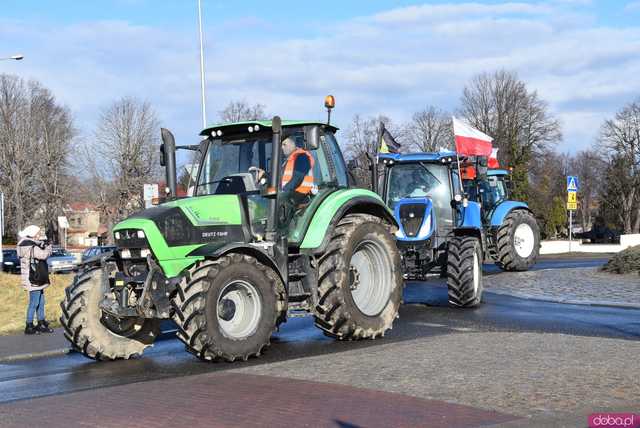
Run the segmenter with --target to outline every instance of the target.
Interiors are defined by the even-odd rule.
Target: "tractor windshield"
[[[403,199],[410,198],[421,198],[431,196],[442,184],[428,169],[423,163],[408,163],[406,164],[397,164],[391,169],[390,174],[388,193],[388,203],[391,208],[395,208],[396,203]]]
[[[226,140],[216,139],[210,141],[207,151],[202,161],[195,195],[222,194],[236,194],[257,191],[255,179],[249,168],[258,168],[269,173],[270,168],[271,148],[272,141],[269,133],[262,136],[253,136],[249,138],[239,138]]]

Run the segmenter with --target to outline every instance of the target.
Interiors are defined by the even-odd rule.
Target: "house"
[[[98,237],[100,232],[104,232],[100,224],[100,214],[95,205],[85,202],[75,202],[66,205],[63,209],[64,214],[67,218],[69,223],[66,240],[68,246],[75,246],[84,247],[98,245]]]

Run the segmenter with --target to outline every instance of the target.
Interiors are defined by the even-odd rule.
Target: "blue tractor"
[[[447,278],[449,304],[456,307],[472,307],[480,304],[483,290],[482,266],[483,256],[488,246],[482,218],[481,202],[468,199],[459,172],[456,155],[453,151],[439,153],[380,154],[373,175],[382,181],[374,183],[374,187],[393,211],[399,226],[395,237],[402,256],[402,267],[406,278],[422,280],[430,273],[438,271]],[[377,174],[379,168],[383,168],[382,174]]]
[[[486,157],[458,158],[455,152],[437,152],[439,153],[379,154],[378,163],[371,162],[373,177],[378,177],[373,186],[392,210],[399,225],[396,238],[402,257],[403,271],[407,279],[423,280],[429,273],[438,272],[447,279],[449,302],[454,307],[472,307],[480,304],[482,293],[482,262],[487,254],[502,270],[528,270],[535,263],[540,247],[539,227],[526,203],[509,200],[509,174],[508,170],[488,169]],[[473,169],[473,177],[467,173]]]
[[[507,271],[525,271],[534,265],[539,254],[540,242],[540,232],[539,227],[533,214],[526,203],[510,200],[510,175],[507,169],[488,169],[486,175],[478,175],[474,172],[483,168],[477,164],[482,160],[475,159],[476,167],[468,168],[469,161],[465,162],[466,166],[462,168],[462,176],[465,190],[470,199],[481,203],[482,209],[482,221],[487,241],[488,254],[498,267]],[[471,170],[471,174],[465,172]]]

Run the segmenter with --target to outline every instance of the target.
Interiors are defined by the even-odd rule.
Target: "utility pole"
[[[198,0],[198,14],[199,32],[200,54],[200,66],[201,88],[201,103],[202,115],[203,129],[206,128],[207,123],[206,120],[206,111],[205,88],[205,82],[204,59],[203,38],[202,23],[202,19],[201,0]]]

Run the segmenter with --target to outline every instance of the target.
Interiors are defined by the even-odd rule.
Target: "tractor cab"
[[[327,195],[340,188],[346,188],[348,184],[347,171],[335,137],[336,128],[329,125],[311,122],[283,121],[281,140],[290,140],[295,147],[296,162],[289,162],[289,156],[278,147],[276,151],[281,150],[280,158],[273,164],[273,141],[271,121],[253,121],[226,125],[213,125],[200,134],[208,138],[202,142],[202,155],[193,189],[194,197],[213,195],[238,195],[248,216],[252,238],[259,240],[265,235],[268,224],[269,205],[271,200],[277,200],[276,222],[278,230],[285,231],[290,243],[299,244],[307,218],[306,213],[312,213],[314,209]],[[313,182],[312,187],[303,189],[286,187],[287,167],[293,167],[301,155],[303,159],[303,174],[311,178]],[[281,191],[276,192],[270,181],[277,176]],[[293,170],[293,181],[298,171]]]
[[[488,169],[485,175],[481,179],[477,175],[475,166],[465,163],[461,169],[464,189],[470,200],[479,201],[482,206],[482,215],[484,224],[490,223],[492,214],[501,203],[509,200],[511,183],[510,180],[509,171],[505,169]]]

